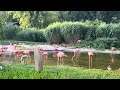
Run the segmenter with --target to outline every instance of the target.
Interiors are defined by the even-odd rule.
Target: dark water
[[[118,54],[116,54],[114,55],[115,61],[114,63],[111,63],[111,58],[110,54],[106,53],[94,53],[92,67],[95,68],[102,69],[106,69],[108,65],[111,65],[112,69],[116,69],[120,68],[120,55]],[[81,55],[79,55],[77,62],[78,60],[78,66],[84,67],[88,68],[89,63],[88,60],[88,54],[86,53],[81,53]],[[73,52],[63,52],[69,57],[64,57],[64,65],[74,66],[72,65],[74,65],[72,61],[71,62],[72,55],[73,57]],[[57,57],[53,57],[53,53],[51,52],[49,52],[48,61],[48,62],[44,64],[49,65],[57,65]],[[17,60],[20,60],[20,58],[14,59],[14,57],[9,58],[6,54],[5,58],[6,60],[11,61],[14,63],[17,63]],[[31,64],[34,64],[34,56],[33,52],[30,52],[31,60]],[[0,56],[0,61],[1,63],[4,59],[4,54],[1,58]]]

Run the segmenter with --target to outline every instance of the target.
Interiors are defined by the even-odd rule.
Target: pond
[[[115,62],[113,63],[111,63],[111,57],[109,53],[94,53],[92,66],[93,68],[102,69],[107,69],[107,66],[110,65],[111,65],[112,69],[116,69],[120,68],[120,55],[118,54],[114,54],[115,60]],[[81,52],[81,55],[79,55],[78,60],[78,67],[84,67],[88,68],[89,63],[88,56],[87,52]],[[64,65],[73,66],[74,66],[73,61],[72,63],[71,59],[73,55],[73,52],[63,52],[69,57],[64,57]],[[49,52],[48,61],[48,62],[44,64],[48,65],[57,65],[57,57],[53,57],[53,52],[49,51],[47,52]],[[15,59],[14,57],[9,58],[7,55],[2,55],[4,56],[0,57],[0,62],[3,62],[3,60],[10,61],[13,63],[18,63],[17,60],[20,60],[20,57]],[[33,52],[30,52],[31,60],[31,64],[34,64],[34,56]]]

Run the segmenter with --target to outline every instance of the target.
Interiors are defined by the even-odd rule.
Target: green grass
[[[0,79],[120,79],[120,75],[119,75],[118,71],[114,70],[115,71],[110,71],[98,69],[87,69],[82,67],[78,67],[64,66],[44,66],[43,71],[39,72],[37,72],[34,70],[34,66],[32,65],[4,65],[3,71],[2,69],[0,72]]]
[[[3,45],[8,45],[10,42],[15,44],[16,43],[24,43],[28,45],[35,44],[49,44],[46,42],[37,42],[27,41],[23,41],[11,40],[3,40]],[[0,43],[1,45],[1,40]]]

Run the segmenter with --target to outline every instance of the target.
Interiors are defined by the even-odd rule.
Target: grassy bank
[[[27,41],[23,41],[11,40],[3,40],[2,43],[3,41],[3,45],[8,45],[10,43],[15,43],[13,44],[18,43],[24,43],[28,45],[35,44],[49,44],[46,42],[37,42]],[[1,45],[1,40],[0,43]]]
[[[104,70],[98,69],[87,69],[82,67],[78,67],[62,66],[44,66],[44,70],[41,72],[35,72],[34,67],[35,66],[29,65],[5,65],[3,69],[3,70],[0,71],[0,79],[120,79],[120,75],[117,70],[111,71]]]

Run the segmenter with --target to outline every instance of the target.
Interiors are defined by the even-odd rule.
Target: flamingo
[[[30,59],[29,60],[29,64],[31,61],[30,51],[28,50],[24,50],[23,54],[24,53],[26,56],[27,54]]]
[[[63,61],[63,57],[67,57],[68,56],[64,53],[60,51],[59,53],[58,51],[57,58],[58,58],[57,65],[62,65]]]
[[[15,57],[14,57],[16,61],[16,57],[17,58],[21,56],[21,50],[19,50],[15,49],[14,52]],[[20,62],[18,59],[18,64]]]
[[[25,65],[26,63],[27,65],[28,55],[25,54],[21,56],[21,61],[19,62],[24,61]]]
[[[54,46],[53,53],[53,57],[56,57],[57,55],[58,50],[58,46]]]
[[[0,58],[2,55],[2,50],[0,50]]]
[[[7,46],[3,46],[1,49],[4,51],[2,52],[6,52],[8,48]]]
[[[24,50],[24,52],[23,53],[27,55],[30,55],[30,51],[28,50]]]
[[[14,53],[18,58],[21,54],[21,50],[14,50]]]
[[[91,66],[92,68],[92,58],[94,54],[92,52],[88,52],[89,60],[89,70],[90,68]]]
[[[44,61],[47,62],[48,62],[48,54],[49,56],[48,52],[43,52],[42,55],[44,57]]]
[[[42,54],[44,49],[42,48],[40,48],[40,53]]]
[[[111,62],[114,63],[115,59],[114,60],[114,55],[115,47],[112,47],[111,49],[112,51],[110,55],[111,57]]]
[[[43,51],[45,49],[41,48],[40,47],[40,51]]]
[[[78,49],[74,49],[73,53],[74,52],[73,58],[72,56],[72,59],[71,59],[75,66],[75,63],[76,62],[77,62],[78,55],[80,54],[80,50]],[[76,56],[75,61],[74,63],[74,56],[75,58]]]

